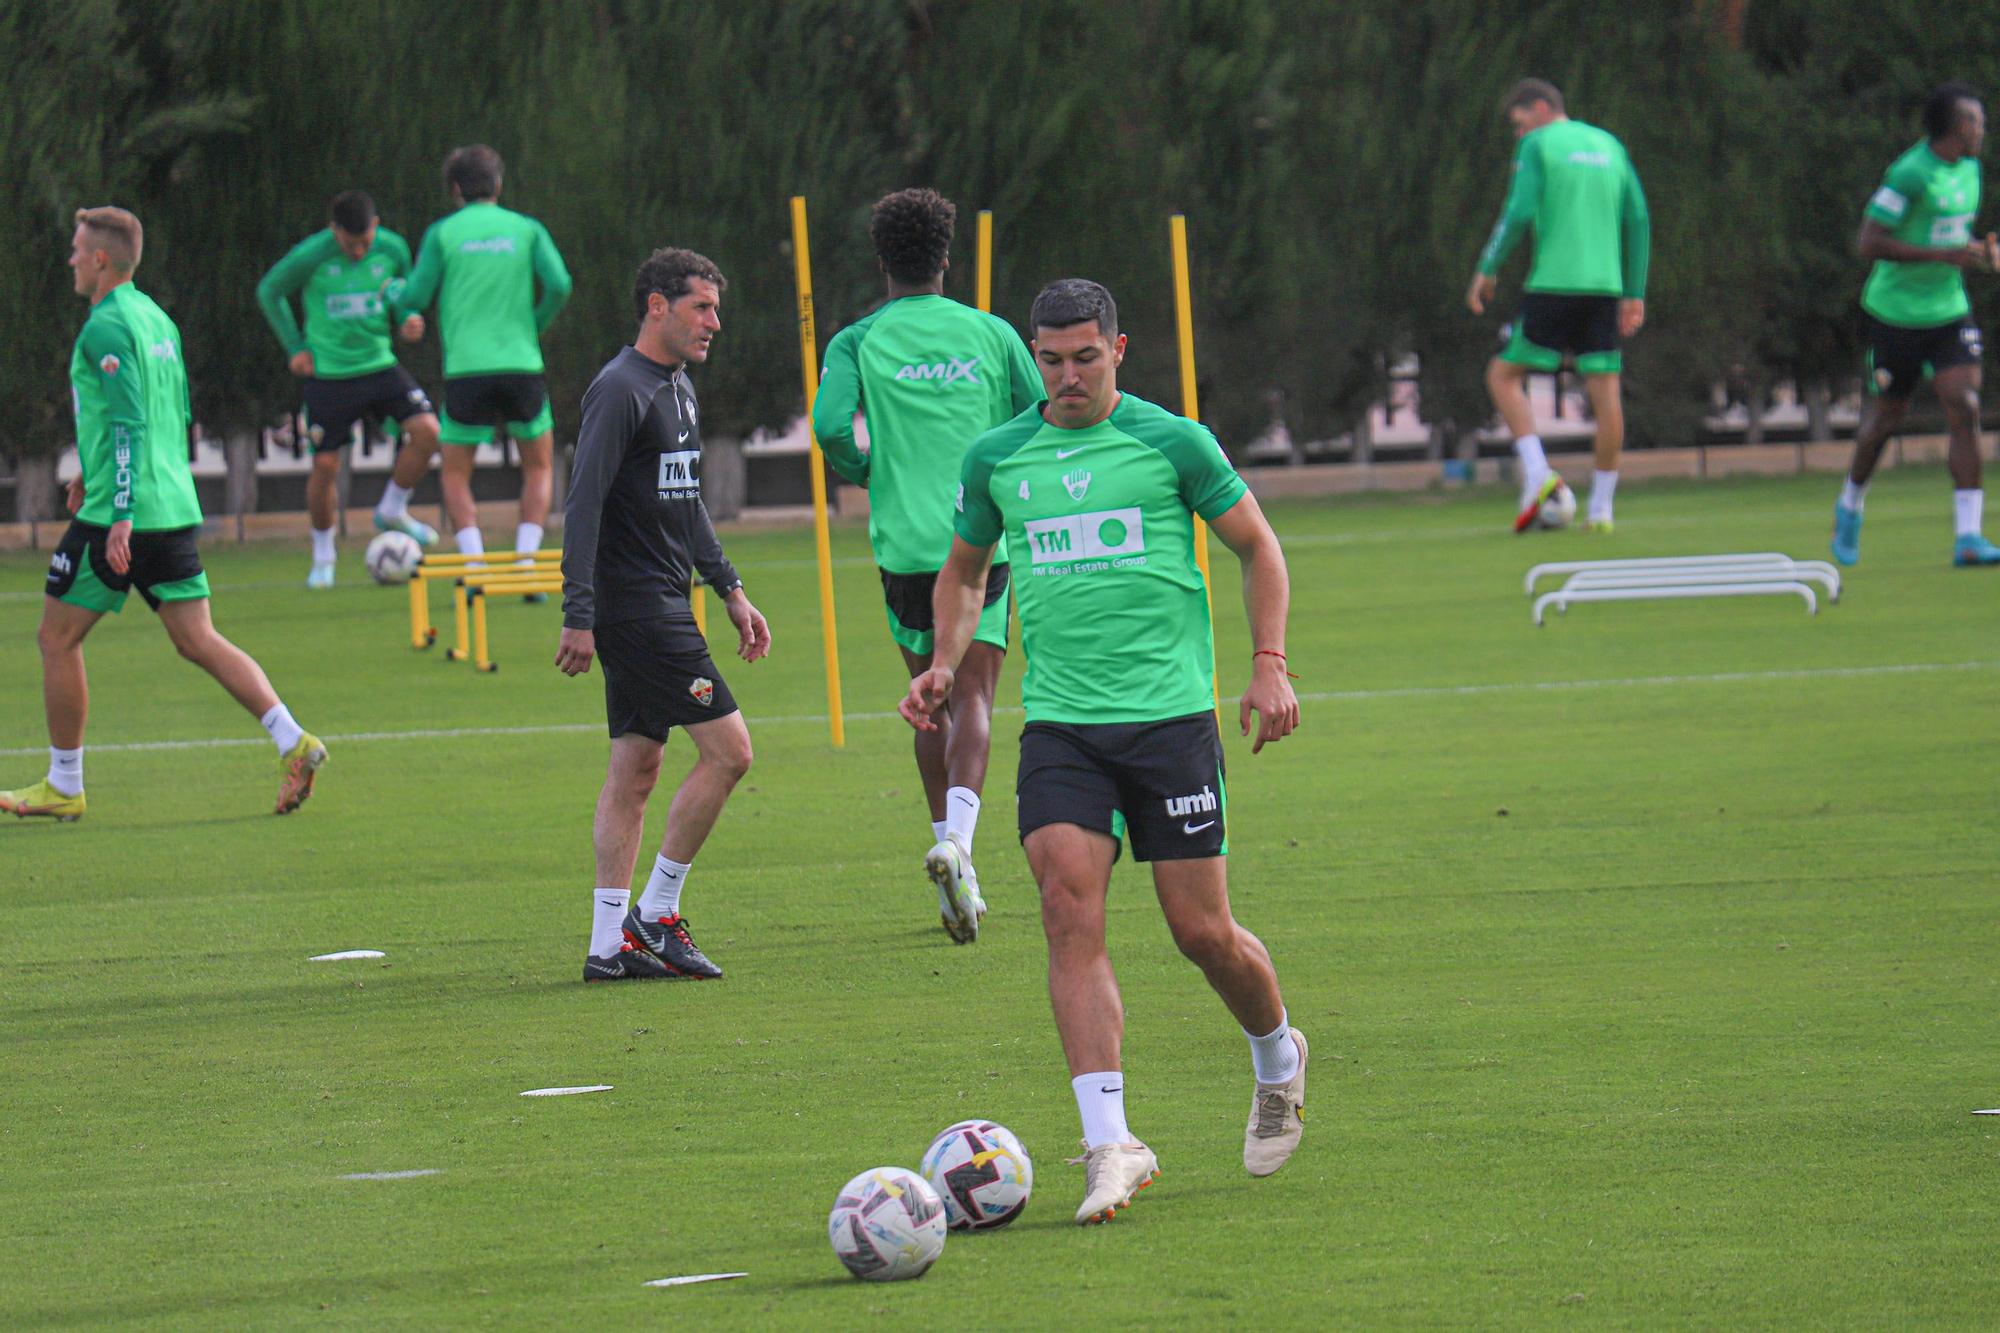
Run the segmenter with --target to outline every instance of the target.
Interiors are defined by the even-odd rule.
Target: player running
[[[144,245],[140,221],[121,207],[78,209],[70,259],[76,292],[93,303],[72,354],[70,374],[76,408],[80,476],[69,485],[68,507],[75,516],[51,559],[38,638],[51,757],[47,778],[21,790],[0,792],[0,812],[72,822],[84,815],[83,742],[89,696],[82,642],[103,614],[119,612],[133,587],[157,613],[178,652],[210,674],[265,727],[278,748],[282,779],[275,813],[286,814],[306,800],[328,752],[322,742],[298,726],[256,662],[217,632],[211,621],[208,584],[195,543],[201,515],[188,463],[190,408],[179,330],[163,310],[131,282]]]
[[[382,289],[388,281],[408,275],[412,258],[404,237],[380,225],[375,205],[368,193],[350,189],[332,200],[330,226],[304,239],[266,273],[257,286],[258,304],[287,354],[293,374],[302,378],[313,463],[306,491],[313,537],[308,589],[331,588],[335,580],[337,483],[341,449],[347,445],[354,425],[395,420],[405,438],[373,520],[378,530],[404,532],[425,546],[436,542],[437,532],[408,514],[408,500],[438,449],[439,423],[427,394],[395,359]],[[292,309],[291,299],[299,296],[305,313],[303,333]]]
[[[695,944],[679,904],[692,862],[753,756],[748,729],[694,622],[688,600],[692,568],[720,598],[739,634],[738,656],[752,663],[770,651],[770,632],[720,546],[699,490],[701,446],[696,403],[686,366],[706,362],[726,281],[712,261],[685,249],[661,249],[641,264],[634,288],[639,335],[601,370],[585,394],[564,531],[564,622],[555,663],[568,676],[587,672],[594,656],[603,663],[611,755],[593,824],[597,884],[584,981],[722,977],[722,972]],[[660,853],[637,906],[627,908],[648,798],[658,778],[664,742],[675,725],[686,729],[698,759],[673,797]]]
[[[571,276],[542,223],[499,206],[503,169],[499,154],[484,144],[455,149],[444,162],[444,177],[458,211],[427,229],[413,273],[387,290],[405,340],[422,338],[421,311],[438,300],[445,372],[442,485],[446,510],[460,553],[479,554],[484,550],[471,483],[477,446],[493,441],[496,426],[503,426],[518,448],[522,477],[516,550],[525,554],[539,549],[552,494],[552,414],[547,396],[540,339],[573,290]]]
[[[1593,481],[1584,525],[1590,530],[1610,532],[1624,427],[1620,389],[1621,341],[1635,335],[1644,323],[1651,225],[1641,184],[1620,141],[1606,131],[1567,117],[1562,93],[1547,81],[1526,78],[1512,88],[1500,106],[1519,141],[1509,195],[1471,281],[1466,300],[1473,314],[1482,314],[1495,295],[1498,269],[1532,226],[1535,252],[1519,314],[1503,332],[1505,346],[1487,367],[1488,391],[1512,438],[1522,477],[1521,502],[1513,530],[1526,531],[1564,484],[1548,465],[1525,387],[1530,372],[1556,372],[1570,355],[1583,378],[1596,425]]]
[[[952,545],[952,501],[965,451],[975,437],[1041,401],[1041,380],[1021,338],[1004,321],[943,296],[956,207],[931,189],[909,189],[886,196],[875,205],[869,230],[888,289],[885,303],[832,339],[813,415],[814,430],[834,470],[870,492],[869,531],[884,590],[890,632],[913,678],[931,666],[933,587]],[[1004,536],[997,545],[976,629],[957,670],[952,702],[915,741],[915,755],[931,816],[931,844],[924,865],[938,892],[941,921],[955,943],[975,941],[986,909],[970,855],[988,763],[993,696],[1007,648],[1009,567]],[[866,416],[870,448],[865,455],[857,446],[853,421],[857,410]]]
[[[1213,643],[1204,582],[1195,561],[1192,515],[1200,514],[1243,563],[1245,600],[1255,650],[1238,717],[1245,735],[1258,715],[1257,750],[1295,730],[1299,709],[1284,667],[1288,579],[1282,551],[1259,507],[1206,428],[1118,390],[1115,375],[1126,348],[1111,295],[1097,283],[1072,278],[1047,286],[1034,302],[1035,356],[1049,401],[980,436],[964,459],[953,548],[936,584],[934,665],[913,680],[899,710],[921,731],[948,702],[979,618],[987,566],[1002,535],[1031,562],[1017,589],[1027,667],[1018,787],[1019,831],[1041,895],[1051,999],[1083,1124],[1087,1194],[1075,1217],[1079,1225],[1108,1220],[1157,1174],[1157,1158],[1126,1126],[1120,1054],[1124,1012],[1104,941],[1108,878],[1128,830],[1135,859],[1151,862],[1156,893],[1177,945],[1205,974],[1249,1039],[1256,1082],[1243,1156],[1251,1175],[1265,1176],[1282,1167],[1302,1138],[1307,1041],[1290,1024],[1266,947],[1232,918],[1226,886],[1226,793],[1219,731],[1212,707]]]
[[[1961,270],[2000,268],[2000,237],[1975,238],[1972,225],[1980,204],[1981,178],[1978,160],[1985,134],[1985,113],[1979,94],[1963,83],[1947,83],[1931,93],[1923,107],[1924,138],[1893,162],[1865,210],[1856,250],[1873,264],[1861,298],[1868,349],[1870,406],[1857,432],[1851,467],[1836,505],[1832,554],[1843,566],[1857,563],[1866,491],[1887,439],[1902,422],[1917,385],[1928,371],[1946,417],[1949,434],[1948,467],[1954,488],[1955,536],[1953,563],[1961,567],[2000,564],[2000,549],[1984,537],[1980,442],[1981,332],[1971,313]]]

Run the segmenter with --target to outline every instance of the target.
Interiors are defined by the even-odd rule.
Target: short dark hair
[[[335,196],[330,205],[330,218],[333,224],[349,234],[358,235],[365,233],[378,217],[377,208],[371,196],[360,190],[347,190]]]
[[[1983,99],[1973,87],[1963,81],[1952,81],[1939,86],[1927,96],[1922,109],[1922,123],[1927,138],[1935,140],[1950,134],[1955,127],[1960,114],[1959,103],[1966,102],[1983,105]]]
[[[497,151],[483,143],[455,148],[445,159],[443,170],[444,183],[448,189],[455,186],[466,201],[493,199],[498,195],[503,175],[503,162]]]
[[[1552,82],[1538,78],[1523,78],[1513,85],[1500,101],[1499,114],[1504,117],[1517,107],[1525,107],[1537,102],[1547,102],[1555,112],[1562,114],[1566,113],[1563,94]]]
[[[1110,292],[1100,284],[1089,279],[1071,278],[1053,281],[1038,294],[1031,309],[1030,324],[1035,331],[1044,328],[1058,329],[1095,321],[1106,341],[1114,341],[1118,335],[1116,305]]]
[[[956,205],[930,188],[912,188],[889,194],[874,204],[869,230],[875,249],[890,277],[908,283],[928,282],[944,270],[954,232]]]
[[[634,284],[635,315],[642,323],[646,316],[650,295],[657,291],[670,302],[689,292],[693,280],[705,280],[714,284],[719,292],[727,288],[727,280],[716,265],[703,255],[683,248],[662,248],[654,251],[639,267]]]

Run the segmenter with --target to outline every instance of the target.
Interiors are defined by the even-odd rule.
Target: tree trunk
[[[225,451],[227,466],[225,497],[225,510],[237,518],[237,537],[240,542],[244,536],[243,516],[257,510],[257,487],[256,466],[259,449],[259,433],[254,429],[236,429],[225,435]]]
[[[1745,445],[1758,445],[1763,443],[1765,434],[1765,419],[1769,398],[1767,386],[1763,380],[1758,379],[1749,384],[1746,396],[1747,419]]]
[[[52,456],[32,456],[19,458],[16,463],[15,484],[16,518],[22,522],[46,521],[57,517],[61,509],[60,489],[57,483],[57,459]]]
[[[746,466],[740,439],[727,437],[702,441],[701,490],[704,504],[712,518],[719,521],[732,520],[740,516],[744,505],[747,483]]]
[[[1810,442],[1817,443],[1832,441],[1833,437],[1830,413],[1831,401],[1830,388],[1824,380],[1815,380],[1806,387],[1805,396],[1808,422],[1807,437]]]

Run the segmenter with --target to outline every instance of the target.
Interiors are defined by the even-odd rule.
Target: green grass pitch
[[[0,1326],[505,1326],[689,1320],[716,1327],[848,1327],[882,1316],[967,1327],[1139,1324],[1858,1327],[1976,1324],[1992,1318],[2000,1126],[1968,1113],[2000,1103],[2000,987],[1994,919],[2000,572],[1951,569],[1948,482],[1936,470],[1884,476],[1843,602],[1810,619],[1795,598],[1578,607],[1536,631],[1519,580],[1534,560],[1771,549],[1821,557],[1837,482],[1823,478],[1628,487],[1615,536],[1511,535],[1498,491],[1272,506],[1291,561],[1301,732],[1258,757],[1229,733],[1233,903],[1269,946],[1313,1056],[1306,1142],[1280,1175],[1254,1182],[1239,1164],[1250,1072],[1244,1038],[1171,943],[1142,874],[1123,862],[1112,883],[1111,948],[1126,998],[1130,1122],[1161,1156],[1162,1179],[1112,1226],[1077,1229],[1076,1117],[1043,989],[1043,942],[1011,815],[1018,710],[1001,716],[978,854],[991,915],[976,947],[947,943],[920,862],[929,840],[874,574],[859,527],[835,531],[849,742],[829,748],[809,531],[743,531],[728,543],[777,636],[771,661],[723,666],[748,715],[759,759],[693,871],[685,906],[724,983],[584,987],[591,811],[604,763],[600,682],[554,672],[555,609],[496,605],[494,677],[408,650],[404,596],[368,585],[350,542],[336,591],[306,595],[304,547],[208,545],[218,625],[260,659],[299,718],[333,746],[317,794],[297,816],[271,817],[277,764],[257,725],[173,651],[138,601],[94,635],[87,819],[0,827]],[[823,1222],[838,1185],[865,1166],[913,1165],[936,1129],[973,1114],[1013,1127],[1036,1160],[1037,1195],[1015,1226],[954,1238],[920,1283],[854,1283],[829,1253]],[[45,758],[34,634],[42,555],[0,556],[0,786],[35,781]],[[1216,550],[1224,695],[1241,690],[1249,662],[1233,559]],[[736,1269],[738,1282],[654,1291],[647,1279]],[[602,1082],[610,1094],[523,1101],[524,1088]],[[309,964],[312,953],[382,948],[380,962]],[[426,1170],[427,1178],[354,1182],[348,1173]],[[1001,700],[1018,706],[1017,652]]]

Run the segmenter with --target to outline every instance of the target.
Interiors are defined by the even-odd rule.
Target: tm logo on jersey
[[[1218,796],[1206,784],[1200,793],[1166,798],[1165,803],[1168,815],[1176,817],[1184,817],[1199,813],[1211,813],[1216,811],[1219,805]]]
[[[1087,572],[1119,565],[1145,564],[1145,545],[1140,508],[1134,507],[1091,512],[1065,517],[1029,520],[1023,524],[1031,552],[1031,569],[1034,574]]]
[[[905,364],[894,375],[895,380],[930,380],[949,385],[960,381],[978,386],[981,382],[976,373],[980,357],[963,358],[949,357],[946,361],[928,364],[924,363]]]
[[[698,470],[699,451],[670,451],[659,454],[657,485],[659,499],[684,500],[700,498]]]

